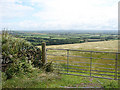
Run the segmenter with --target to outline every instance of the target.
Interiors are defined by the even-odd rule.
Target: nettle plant
[[[3,31],[2,34],[2,64],[5,64],[6,66],[7,67],[3,68],[3,70],[6,74],[8,78],[10,78],[15,75],[19,72],[29,72],[31,71],[33,66],[38,67],[42,65],[41,60],[41,50],[38,48],[34,46],[29,42],[26,41],[26,40],[18,38],[16,38],[8,34],[7,31]]]

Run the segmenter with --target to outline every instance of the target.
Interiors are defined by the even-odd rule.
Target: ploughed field
[[[118,61],[116,64],[116,56],[118,59],[118,57],[115,53],[111,53],[95,52],[90,52],[76,51],[58,50],[54,50],[48,49],[47,52],[47,61],[50,62],[52,61],[54,64],[55,68],[59,70],[62,73],[73,74],[80,75],[91,76],[98,77],[111,78],[115,79],[116,78],[118,74],[116,74],[119,67],[120,66],[115,66],[118,65]],[[93,42],[89,42],[77,44],[73,44],[57,45],[47,46],[47,48],[62,49],[72,49],[79,50],[96,51],[113,52],[118,52],[118,40],[112,40],[110,41]],[[69,58],[68,56],[69,53]]]

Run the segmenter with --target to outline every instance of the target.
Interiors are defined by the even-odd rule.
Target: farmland
[[[70,44],[80,43],[89,42],[105,41],[112,40],[116,40],[118,39],[117,32],[118,31],[107,31],[109,32],[105,31],[107,32],[103,31],[102,32],[94,31],[25,31],[27,32],[23,31],[24,32],[20,31],[13,31],[9,33],[13,35],[16,37],[23,38],[28,41],[32,43],[32,44],[36,46],[41,45],[42,42],[46,42],[47,45],[55,45]]]
[[[36,69],[34,69],[34,72],[30,73],[23,74],[17,75],[13,78],[4,82],[3,83],[3,87],[6,88],[67,88],[71,87],[82,88],[86,87],[93,88],[118,88],[118,81],[116,80],[101,79],[97,78],[83,77],[79,76],[65,75],[57,74],[57,71],[54,71],[54,73],[47,73],[42,70]],[[84,51],[85,47],[87,47],[86,50],[89,48],[89,50],[96,50],[100,51],[100,49],[101,48],[94,48],[94,46],[98,47],[102,47],[101,51],[105,51],[106,49],[104,48],[107,48],[107,51],[117,51],[117,47],[115,47],[119,44],[117,44],[117,40],[112,40],[110,41],[94,42],[90,42],[78,44],[73,44],[59,45],[47,46],[47,48],[56,48],[71,49],[83,49]],[[51,54],[55,54],[55,53],[59,54],[63,54],[66,52],[61,52],[52,51],[48,52]],[[48,58],[59,59],[63,59],[63,57],[56,56],[58,57],[50,57]],[[73,53],[71,52],[72,55],[80,55],[80,53]],[[74,60],[78,61],[80,59],[71,59],[71,61]],[[96,68],[99,66],[95,66]],[[103,47],[101,46],[105,46]],[[88,59],[87,61],[89,61]],[[85,65],[84,63],[83,65]],[[74,68],[76,68],[75,66]],[[75,74],[74,72],[73,74]],[[108,45],[109,44],[111,45]],[[40,46],[39,47],[40,49]]]
[[[47,46],[47,48],[52,48],[61,49],[59,48],[64,49],[74,49],[85,50],[89,50],[96,51],[94,50],[101,51],[118,51],[118,40],[109,40],[111,41],[107,41],[95,42],[89,42],[77,44],[71,44],[59,45],[55,45]]]
[[[58,32],[53,33],[47,32],[11,32],[12,35],[18,38],[22,38],[28,40],[26,41],[30,41],[33,45],[39,47],[37,48],[41,48],[41,42],[46,42],[47,46],[47,48],[64,49],[68,49],[85,50],[98,51],[102,51],[117,52],[118,50],[118,46],[117,33],[100,33],[102,32],[96,33],[76,33]],[[118,88],[118,80],[112,80],[96,78],[89,77],[85,77],[75,76],[70,75],[58,74],[60,73],[57,69],[56,71],[56,66],[53,64],[52,65],[52,66],[54,70],[53,72],[45,72],[45,70],[41,68],[41,69],[36,68],[32,68],[32,72],[19,73],[12,78],[7,80],[6,81],[6,77],[5,73],[2,73],[3,79],[2,77],[3,83],[2,82],[3,88],[56,88],[73,87],[82,88],[86,87],[103,88]],[[63,70],[66,70],[66,66],[65,66],[67,59],[67,57],[63,55],[67,55],[67,52],[65,51],[49,50],[48,49],[47,54],[51,54],[62,55],[64,56],[53,56],[47,55],[48,62],[50,62],[52,61],[48,59],[53,59],[53,62],[54,63],[58,63],[59,65],[57,66],[62,67],[63,67]],[[69,57],[69,64],[76,65],[86,66],[90,66],[90,64],[84,64],[86,63],[90,63],[90,59],[85,58]],[[91,54],[87,52],[71,51],[70,50],[69,55],[73,56],[77,56],[90,57]],[[115,59],[115,55],[113,54],[94,53],[93,56],[95,58],[110,58]],[[113,66],[97,65],[91,65],[93,66],[92,70],[106,70],[108,69],[102,69],[97,67],[113,68],[108,70],[109,71],[112,72],[116,71],[114,69],[115,67]],[[91,62],[96,63],[111,64],[115,64],[115,62],[110,60],[95,59],[91,59],[94,60]],[[73,66],[69,67],[70,68],[76,68],[76,70],[76,71],[80,71],[78,70],[77,69],[90,69],[88,68],[84,68]],[[115,78],[113,77],[114,75],[114,73],[105,73],[106,74],[113,75],[113,76],[108,76],[108,78]],[[88,74],[81,73],[81,75],[89,75],[89,72],[90,71],[81,71],[88,73]],[[57,41],[50,44],[51,41],[52,43],[52,39]],[[75,62],[85,62],[81,64],[79,63],[73,63]],[[54,61],[55,60],[65,60],[65,62],[63,61]],[[78,74],[74,72],[73,72],[70,74]],[[74,40],[72,41],[68,43],[69,40]],[[95,41],[88,41],[92,39]],[[96,73],[97,72],[93,71],[92,73]],[[59,44],[58,41],[61,40],[61,41]],[[105,76],[99,75],[97,75],[103,77]],[[90,38],[85,38],[88,36]],[[65,41],[63,43],[63,40],[67,40]],[[103,73],[99,73],[99,74],[103,74]],[[100,38],[103,37],[105,38]],[[58,45],[55,44],[57,43]]]

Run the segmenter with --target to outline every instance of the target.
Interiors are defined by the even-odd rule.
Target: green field
[[[96,31],[98,32],[94,31],[93,32],[91,31],[81,31],[83,32],[79,31],[55,31],[57,32],[53,31],[30,31],[32,32],[28,31],[24,32],[18,31],[14,31],[9,33],[13,35],[16,37],[23,38],[30,42],[34,45],[36,46],[41,45],[41,44],[43,41],[46,42],[47,45],[55,45],[70,44],[80,43],[89,42],[105,41],[110,40],[118,40],[118,36],[116,31],[112,32],[114,31],[106,31],[106,32],[104,31],[100,32]]]

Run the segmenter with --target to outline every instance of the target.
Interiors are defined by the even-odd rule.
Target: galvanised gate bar
[[[57,71],[58,69],[61,74],[73,75],[89,77],[99,78],[110,79],[119,80],[119,76],[120,72],[119,71],[120,64],[119,61],[120,63],[119,55],[120,57],[120,52],[112,52],[96,51],[79,50],[67,49],[59,49],[47,48],[46,51],[46,56],[47,62],[48,62],[52,61],[54,65],[54,69],[55,67]]]

